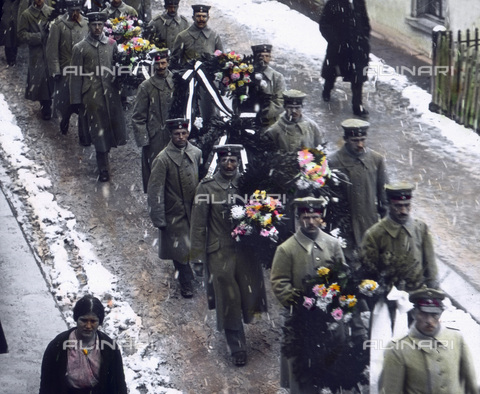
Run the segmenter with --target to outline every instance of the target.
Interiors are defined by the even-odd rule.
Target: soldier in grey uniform
[[[133,8],[137,11],[138,17],[141,20],[146,24],[151,20],[152,13],[151,4],[151,0],[126,0],[125,3]]]
[[[347,242],[348,250],[344,251],[348,259],[352,254],[360,246],[365,231],[387,214],[387,203],[385,189],[385,185],[388,181],[385,160],[383,156],[366,146],[367,133],[370,123],[357,119],[346,119],[341,125],[344,131],[344,146],[327,158],[330,168],[339,170],[348,176],[347,195],[350,208],[352,233]]]
[[[112,19],[117,18],[121,16],[126,16],[137,17],[138,15],[136,9],[128,5],[121,0],[113,0],[109,3],[107,3],[105,8],[102,12],[107,13],[107,19]]]
[[[168,119],[166,123],[170,132],[170,141],[164,150],[159,153],[152,165],[152,171],[148,185],[148,197],[149,213],[153,223],[159,230],[159,258],[172,260],[178,275],[182,297],[189,298],[193,296],[192,280],[193,275],[189,262],[191,214],[195,192],[199,179],[199,167],[201,163],[202,151],[188,142],[188,119]]]
[[[478,383],[476,379],[475,366],[469,349],[461,333],[454,329],[441,324],[440,319],[444,309],[442,300],[446,297],[442,291],[425,287],[411,293],[409,299],[414,305],[413,315],[414,321],[410,328],[408,335],[391,341],[386,347],[384,356],[383,369],[379,383],[379,394],[431,394],[446,393],[479,394]]]
[[[253,251],[244,243],[236,241],[231,235],[233,228],[230,211],[235,202],[235,195],[238,195],[239,166],[241,145],[214,146],[214,150],[218,155],[219,171],[212,177],[203,179],[197,188],[192,216],[191,235],[191,260],[194,270],[202,277],[204,265],[207,272],[207,295],[210,309],[216,309],[217,329],[224,332],[235,365],[242,366],[247,362],[246,341],[243,323],[250,323],[256,313],[267,312],[266,296],[261,263],[253,258]]]
[[[40,101],[42,118],[45,120],[51,119],[52,113],[51,107],[52,103],[53,85],[48,75],[46,45],[48,35],[47,24],[49,17],[53,10],[53,8],[46,5],[44,0],[34,0],[32,4],[25,10],[20,15],[17,28],[17,34],[20,44],[27,44],[29,48],[29,55],[27,84],[25,96],[26,100]]]
[[[213,55],[216,50],[223,51],[223,45],[219,35],[208,26],[209,14],[210,6],[202,5],[193,5],[193,19],[194,23],[187,29],[179,33],[174,42],[172,52],[172,62],[175,68],[180,68],[185,66],[190,61],[200,59],[202,55],[206,54]],[[204,87],[200,85],[198,93],[198,103],[200,114],[203,120],[205,126],[217,112],[213,101]]]
[[[165,48],[152,54],[155,64],[155,74],[141,83],[138,89],[133,111],[132,122],[135,140],[138,146],[142,148],[142,175],[144,192],[146,192],[152,164],[153,161],[160,151],[166,147],[170,140],[170,135],[166,126],[166,121],[169,117],[169,112],[173,102],[174,86],[173,76],[171,72],[168,68],[169,64],[169,50]]]
[[[279,149],[289,152],[293,152],[298,151],[304,148],[315,148],[326,143],[324,134],[315,122],[302,114],[303,102],[307,94],[297,90],[288,90],[283,93],[284,106],[285,111],[278,121],[265,131],[265,135],[273,141]]]
[[[150,22],[148,26],[152,28],[153,42],[159,47],[173,48],[174,41],[179,33],[187,29],[190,25],[186,17],[178,14],[178,8],[180,0],[165,0],[164,5],[165,11],[161,14],[156,15]]]
[[[273,69],[270,65],[271,59],[272,45],[266,44],[259,44],[251,47],[254,57],[254,62],[253,89],[255,89],[254,96],[258,100],[259,110],[258,112],[262,130],[265,130],[276,122],[284,111],[284,106],[283,93],[286,89],[286,85],[284,77],[281,73]]]
[[[49,73],[54,80],[54,109],[59,111],[61,116],[60,129],[61,133],[64,134],[68,132],[70,117],[72,113],[70,103],[69,80],[69,76],[63,73],[64,68],[70,65],[72,54],[73,46],[85,38],[88,33],[88,23],[81,13],[83,1],[79,0],[66,0],[67,12],[56,19],[51,27],[47,43],[47,52],[49,55],[47,60]],[[85,116],[79,116],[78,123],[78,131],[80,144],[87,146],[91,143],[86,123]]]
[[[302,304],[303,300],[302,295],[304,291],[304,279],[309,275],[313,277],[319,267],[333,268],[329,265],[337,261],[348,269],[339,241],[321,230],[326,200],[312,197],[294,199],[299,226],[295,234],[278,246],[273,260],[270,278],[274,295],[285,309],[286,319],[295,319],[295,312],[292,307],[297,304]],[[290,394],[302,394],[317,393],[318,389],[310,382],[304,382],[297,378],[295,365],[302,354],[286,358],[282,353],[280,369],[281,387],[290,388]],[[294,333],[286,334],[285,342],[289,341],[288,335]],[[337,335],[332,331],[331,335]],[[324,384],[328,386],[326,379]],[[339,343],[340,348],[343,343]]]
[[[87,118],[88,130],[96,151],[96,157],[99,173],[99,181],[104,182],[108,181],[110,177],[109,173],[108,154],[111,148],[126,144],[127,139],[126,124],[120,96],[120,90],[115,81],[114,75],[114,56],[117,51],[117,46],[115,41],[107,38],[103,32],[104,24],[107,18],[106,13],[97,12],[87,14],[89,22],[89,33],[86,38],[78,43],[73,47],[71,65],[75,68],[70,76],[70,102],[76,111],[81,111]]]

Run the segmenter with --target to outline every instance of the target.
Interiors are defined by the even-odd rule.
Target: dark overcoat
[[[97,152],[108,152],[111,148],[126,144],[127,138],[126,124],[119,89],[114,78],[115,71],[113,61],[117,48],[116,42],[103,35],[99,41],[90,35],[73,47],[71,64],[75,73],[70,74],[70,104],[83,104],[87,119],[89,132]]]
[[[178,34],[182,31],[187,29],[190,25],[188,21],[184,16],[178,15],[174,17],[169,16],[165,11],[164,13],[157,15],[150,21],[149,26],[153,27],[154,31],[155,43],[159,45],[164,42],[166,48],[172,49],[175,40]]]
[[[387,201],[384,186],[388,181],[384,156],[368,148],[361,155],[357,156],[350,154],[345,145],[328,158],[328,163],[331,168],[339,170],[348,176],[349,183],[347,189],[348,202],[349,202],[354,245],[356,247],[360,246],[364,233],[382,217],[384,217],[387,211]]]
[[[88,33],[88,24],[85,18],[78,22],[69,20],[69,15],[66,13],[55,20],[50,29],[46,48],[48,55],[47,61],[49,76],[60,75],[60,79],[55,82],[54,103],[54,108],[62,113],[62,118],[69,109],[70,105],[69,76],[63,75],[63,71],[71,62],[73,46],[84,39]]]
[[[209,305],[211,309],[216,308],[218,331],[223,329],[242,330],[242,315],[244,323],[250,323],[253,319],[255,313],[267,311],[266,296],[261,263],[253,258],[253,251],[243,242],[234,240],[231,234],[234,227],[230,217],[230,210],[234,204],[235,196],[238,192],[238,175],[230,181],[222,177],[221,173],[216,173],[213,177],[204,179],[197,188],[192,216],[191,235],[191,260],[206,263],[210,276],[208,280],[213,284],[213,288],[208,288]]]
[[[166,148],[161,151],[153,162],[152,171],[148,184],[148,203],[150,216],[154,226],[160,229],[159,255],[160,259],[171,259],[178,262],[185,263],[189,262],[191,213],[196,189],[199,182],[198,174],[202,156],[201,150],[189,143],[183,152],[170,141]]]
[[[21,14],[18,24],[18,39],[21,44],[27,44],[29,48],[28,70],[27,83],[25,98],[29,100],[36,101],[50,100],[53,93],[53,87],[51,81],[48,77],[46,49],[47,34],[46,29],[46,25],[49,17],[53,9],[45,4],[41,9],[37,9],[33,5],[29,7]]]
[[[363,82],[367,80],[366,66],[368,68],[370,48],[369,39],[371,30],[365,2],[365,0],[353,0],[353,5],[347,0],[329,0],[324,7],[319,21],[321,34],[328,43],[326,55],[323,65],[322,72],[322,77],[326,79],[330,79],[337,76],[342,76],[345,81],[356,82]]]
[[[0,45],[5,45],[5,47],[14,47],[18,46],[17,33],[18,11],[20,2],[20,0],[3,0],[2,13],[0,24]]]
[[[69,391],[65,377],[67,369],[67,348],[64,346],[69,337],[70,333],[77,328],[73,328],[60,334],[50,342],[45,351],[42,362],[40,387],[39,394],[67,394]],[[120,350],[117,344],[109,337],[101,331],[97,331],[101,349],[101,361],[99,381],[99,389],[102,394],[127,394],[122,358]]]

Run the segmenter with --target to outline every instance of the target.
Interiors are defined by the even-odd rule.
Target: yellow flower
[[[88,355],[88,350],[86,349],[82,349],[85,355]]]
[[[320,276],[327,276],[329,274],[330,270],[329,268],[324,267],[320,267],[319,269],[318,267],[317,274]]]
[[[236,89],[236,85],[233,83],[228,86],[230,90],[230,91],[234,91]]]
[[[253,72],[254,68],[254,67],[251,63],[248,67],[248,71],[249,73]]]
[[[244,81],[240,80],[237,82],[237,83],[239,87],[243,86],[244,85]]]
[[[333,283],[333,284],[329,286],[329,289],[331,289],[339,292],[340,291],[340,287],[337,283]]]
[[[272,217],[268,217],[270,218],[266,218],[264,221],[264,225],[267,226],[271,225],[272,223]]]
[[[353,295],[347,295],[346,300],[347,298],[348,303],[348,307],[351,308],[355,306],[357,302],[357,300],[355,296]]]

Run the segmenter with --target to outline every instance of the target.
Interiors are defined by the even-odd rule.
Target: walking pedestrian
[[[476,394],[480,392],[476,378],[475,368],[470,351],[461,333],[454,329],[442,324],[440,319],[444,310],[443,300],[446,295],[440,290],[424,287],[409,294],[409,299],[414,305],[413,315],[414,321],[409,331],[408,335],[390,342],[386,347],[382,373],[379,384],[379,393],[384,394],[424,394],[449,393]]]
[[[18,48],[17,28],[18,12],[20,0],[4,0],[3,2],[0,26],[0,44],[4,46],[6,60],[9,67],[12,67],[16,65],[16,60]]]
[[[170,140],[170,134],[166,125],[166,121],[169,117],[170,110],[173,102],[173,98],[175,87],[172,73],[169,69],[170,53],[168,49],[164,48],[150,55],[154,58],[155,68],[155,74],[140,84],[134,105],[132,117],[132,125],[137,146],[142,148],[142,175],[144,191],[146,194],[153,161],[160,152],[166,147]]]
[[[360,247],[363,236],[366,230],[383,218],[387,212],[387,202],[385,190],[385,185],[388,181],[385,160],[382,155],[367,147],[367,142],[369,123],[359,119],[348,119],[341,123],[344,132],[344,145],[328,158],[330,168],[339,170],[348,177],[348,183],[346,189],[346,194],[350,209],[352,231],[347,240],[347,247],[344,251],[348,260],[352,259],[355,251]]]
[[[88,130],[96,151],[96,157],[100,183],[110,180],[108,155],[111,148],[126,144],[127,139],[126,126],[120,95],[120,88],[116,85],[115,76],[114,57],[117,51],[117,46],[115,41],[106,37],[102,30],[107,17],[106,13],[96,12],[87,14],[89,25],[89,33],[85,39],[74,45],[72,52],[72,60],[73,72],[70,76],[70,101],[76,111],[82,112],[87,119]]]
[[[52,113],[52,103],[53,85],[48,73],[47,64],[46,44],[48,36],[48,21],[53,8],[45,4],[45,0],[33,0],[33,2],[26,10],[21,13],[18,24],[18,36],[19,42],[27,44],[29,48],[29,54],[27,84],[25,96],[26,100],[40,101],[42,119],[47,120],[51,119]]]
[[[159,257],[163,259],[172,260],[177,272],[182,296],[190,299],[193,295],[193,273],[189,263],[191,214],[196,187],[199,182],[199,166],[201,165],[202,151],[188,142],[188,119],[166,119],[166,124],[170,132],[170,142],[158,155],[153,162],[152,171],[148,185],[148,197],[149,213],[153,223],[159,230]]]
[[[371,29],[366,7],[365,0],[328,0],[323,9],[319,22],[320,31],[328,44],[325,58],[322,69],[322,76],[325,80],[322,96],[324,101],[328,102],[337,77],[342,76],[344,81],[350,82],[352,94],[352,106],[353,112],[356,116],[367,117],[369,112],[364,108],[362,98],[363,83],[367,80],[367,69],[369,61],[370,45],[369,41]]]
[[[268,138],[272,139],[278,149],[288,152],[295,152],[305,148],[316,148],[326,143],[324,133],[314,121],[303,115],[303,104],[306,94],[297,90],[286,90],[283,94],[284,107],[285,111],[282,115],[279,120],[266,130],[265,134]]]
[[[72,109],[70,105],[69,76],[64,74],[65,68],[71,64],[73,46],[85,38],[88,33],[88,23],[81,13],[83,2],[82,0],[64,0],[68,11],[63,15],[59,16],[51,26],[46,48],[49,55],[47,59],[49,74],[54,80],[54,94],[53,98],[54,110],[58,110],[61,117],[60,128],[61,134],[66,134],[68,131]],[[85,117],[79,114],[78,125],[78,131],[79,141],[81,145],[88,146],[92,143],[88,131]]]
[[[238,194],[240,152],[243,146],[228,144],[213,147],[218,156],[218,172],[211,177],[203,179],[197,188],[192,216],[191,235],[191,261],[195,272],[201,277],[206,270],[208,303],[210,309],[216,309],[217,328],[220,332],[224,331],[227,343],[232,356],[234,365],[239,366],[245,365],[247,361],[246,339],[243,324],[252,322],[255,314],[267,311],[266,296],[261,263],[253,258],[253,251],[235,240],[232,236],[233,225],[230,215],[230,211]]]
[[[163,47],[171,49],[178,34],[184,30],[188,29],[190,25],[186,17],[178,14],[178,9],[180,0],[164,0],[164,5],[165,11],[162,13],[155,16],[148,25],[152,30],[152,40],[158,48],[162,48]]]

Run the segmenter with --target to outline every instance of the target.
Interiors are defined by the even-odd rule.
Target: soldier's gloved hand
[[[291,294],[288,300],[289,305],[294,305],[298,304],[298,303],[301,298],[302,294],[300,290],[295,288],[293,288],[291,292]]]
[[[204,275],[204,266],[203,262],[196,261],[192,261],[191,264],[192,269],[197,277],[203,277]]]

